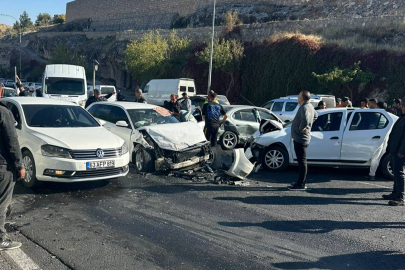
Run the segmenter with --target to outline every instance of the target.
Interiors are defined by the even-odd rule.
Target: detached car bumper
[[[108,158],[104,160],[81,160],[58,158],[48,157],[40,155],[34,156],[36,168],[36,176],[39,181],[62,182],[78,182],[104,180],[126,176],[129,171],[129,155],[128,153],[120,157],[112,158]],[[99,169],[87,169],[86,162],[108,161],[114,161],[114,167],[111,167]]]

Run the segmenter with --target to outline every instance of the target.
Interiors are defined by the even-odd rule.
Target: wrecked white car
[[[313,124],[311,131],[311,142],[307,149],[307,160],[309,165],[330,166],[370,167],[372,158],[378,148],[382,146],[392,127],[399,117],[380,109],[357,109],[333,108],[333,109],[318,110],[318,118]],[[291,123],[287,124],[281,125],[275,121],[263,121],[258,132],[254,133],[252,141],[248,143],[245,154],[250,159],[262,163],[263,167],[270,171],[281,171],[286,169],[290,165],[297,164],[297,161],[291,136]],[[380,169],[387,178],[393,178],[390,162],[391,158],[384,148],[381,154]]]
[[[181,123],[165,109],[158,106],[152,105],[128,102],[101,102],[90,105],[88,110],[96,119],[105,120],[104,127],[108,130],[122,138],[126,141],[130,148],[130,160],[135,164],[138,171],[146,172],[155,170],[157,171],[174,170],[184,168],[204,162],[209,161],[211,150],[210,143],[207,142],[202,130],[196,123],[191,122]]]

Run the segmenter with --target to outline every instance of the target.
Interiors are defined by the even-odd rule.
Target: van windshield
[[[45,82],[45,92],[46,94],[67,95],[84,95],[85,93],[85,88],[84,81],[83,79],[61,78],[48,78]]]

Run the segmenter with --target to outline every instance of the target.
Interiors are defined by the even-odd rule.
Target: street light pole
[[[209,68],[209,72],[208,85],[207,94],[208,96],[210,89],[211,91],[212,70],[213,54],[213,53],[215,30],[215,23],[216,5],[216,0],[214,0],[213,15],[212,27],[211,46],[210,51]]]
[[[13,18],[18,23],[19,27],[19,44],[20,42],[19,51],[19,63],[20,74],[19,76],[21,80],[22,78],[22,73],[21,75],[22,70],[22,66],[21,53],[22,34],[21,27],[21,23],[14,17],[10,15],[4,14],[0,14],[0,16],[4,16]]]

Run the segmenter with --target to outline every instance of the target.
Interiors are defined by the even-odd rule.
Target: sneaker
[[[389,205],[392,206],[404,206],[404,200],[400,200],[396,199],[398,200],[393,200],[389,201]]]
[[[289,187],[288,186],[289,190],[298,191],[304,191],[308,188],[304,185],[300,185],[294,184],[294,185]]]
[[[393,193],[386,195],[387,194],[382,195],[383,200],[396,200],[397,196],[394,194]]]
[[[19,242],[15,242],[11,240],[6,238],[7,239],[4,239],[0,240],[0,250],[11,250],[20,248],[22,245],[23,244]]]

